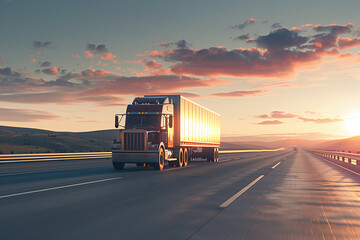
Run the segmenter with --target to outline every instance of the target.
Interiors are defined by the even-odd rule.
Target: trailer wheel
[[[214,161],[217,162],[219,161],[219,150],[217,147],[214,151],[215,153],[214,152],[215,157],[214,155]]]
[[[164,153],[164,149],[162,148],[160,148],[159,151],[158,158],[158,162],[156,163],[154,163],[154,167],[157,171],[158,170],[162,171],[164,167],[165,157]]]
[[[210,162],[214,162],[215,160],[215,150],[214,148],[210,148],[208,151],[207,157],[207,161]]]
[[[115,162],[113,162],[113,166],[115,170],[120,170],[124,169],[124,167],[125,163]]]
[[[188,164],[189,158],[189,154],[187,149],[185,147],[184,151],[183,156],[184,154],[183,167],[186,167]]]
[[[178,167],[182,167],[183,166],[184,158],[183,154],[183,150],[181,147],[179,150],[178,157],[176,162],[176,166]]]

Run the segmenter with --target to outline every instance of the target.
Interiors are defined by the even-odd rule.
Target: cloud
[[[84,52],[85,56],[84,54],[85,58],[94,58],[94,55],[90,52],[92,51],[87,50],[85,51]]]
[[[282,28],[281,24],[279,23],[275,23],[273,24],[272,24],[271,28],[273,29]]]
[[[50,47],[50,46],[52,42],[50,41],[43,42],[41,41],[34,41],[33,44],[33,48],[38,49],[42,48],[46,48]]]
[[[215,93],[210,95],[210,96],[223,97],[242,97],[257,96],[262,95],[268,91],[262,90],[254,90],[252,91],[235,91],[223,93]]]
[[[41,67],[47,68],[51,66],[51,62],[47,61],[43,62],[41,62],[40,64],[40,68]]]
[[[284,27],[280,27],[273,30],[270,33],[253,38],[249,38],[248,34],[244,34],[237,37],[236,40],[244,40],[250,44],[255,44],[255,47],[247,48],[228,49],[224,47],[212,47],[200,49],[196,49],[190,48],[188,43],[185,47],[157,51],[147,52],[146,55],[153,58],[161,59],[170,64],[169,68],[173,74],[180,75],[205,76],[210,77],[226,76],[235,77],[252,77],[273,78],[286,77],[294,74],[299,67],[308,66],[315,66],[325,61],[327,57],[341,57],[339,50],[359,46],[359,38],[340,38],[339,34],[350,33],[354,24],[350,23],[346,25],[339,25],[335,24],[327,25],[317,25],[311,28],[313,32],[309,35],[305,36],[303,31],[291,30]],[[314,86],[310,84],[296,85],[287,84],[288,81],[283,80],[283,84],[277,83],[280,85],[273,87],[305,87]],[[310,24],[301,25],[302,28],[313,26]],[[175,46],[174,44],[170,44],[160,43],[164,46]]]
[[[234,40],[246,41],[246,40],[250,39],[249,34],[242,34],[244,35],[240,35],[234,38]]]
[[[292,47],[298,47],[302,45],[308,41],[309,39],[308,37],[304,37],[299,35],[297,31],[287,30],[289,29],[283,28],[279,28],[264,36],[260,36],[256,39],[248,40],[248,42],[254,42],[256,43],[258,47],[270,50],[275,50],[277,51]]]
[[[4,68],[0,67],[0,76],[3,75],[1,76],[5,76],[20,77],[21,75],[21,73],[16,71],[13,71],[10,67],[6,67]]]
[[[90,51],[94,53],[100,53],[100,54],[104,53],[108,51],[105,44],[95,45],[97,44],[87,44],[87,46],[86,50]]]
[[[340,49],[347,49],[356,47],[360,46],[360,38],[353,38],[355,39],[349,38],[341,38],[339,39],[338,39],[337,43]]]
[[[55,75],[59,73],[60,68],[56,67],[51,67],[43,69],[42,68],[42,72],[49,75]]]
[[[15,122],[37,122],[43,120],[50,120],[59,119],[60,117],[56,115],[54,115],[48,112],[35,110],[23,109],[22,109],[1,108],[0,109],[0,121]]]
[[[282,111],[272,111],[269,115],[265,114],[257,116],[259,118],[282,118],[280,119],[285,118],[295,118],[299,116],[290,113],[286,113]]]
[[[175,42],[163,43],[165,42],[158,43],[158,45],[166,48],[171,47],[176,47],[178,49],[186,49],[191,47],[191,43],[190,45],[186,40],[182,39],[179,40]]]
[[[315,48],[314,49],[318,52],[323,52],[328,51],[327,53],[334,55],[334,54],[338,54],[338,50],[336,49],[338,36],[341,34],[350,33],[353,26],[353,25],[354,24],[350,23],[346,25],[338,25],[334,24],[328,25],[317,25],[313,27],[314,31],[320,33],[313,36],[311,42],[310,40],[311,45],[309,47]]]
[[[110,52],[106,53],[104,53],[101,55],[101,59],[106,60],[112,60],[117,57],[115,56],[117,55],[115,55]]]
[[[45,104],[49,103],[68,104],[91,102],[98,104],[121,103],[124,99],[118,97],[121,95],[162,94],[192,88],[210,88],[216,85],[230,82],[226,80],[208,79],[204,79],[193,77],[170,75],[144,76],[140,77],[125,77],[118,74],[106,71],[101,69],[97,70],[89,69],[76,73],[71,73],[61,74],[61,70],[55,80],[50,80],[29,78],[24,74],[16,72],[9,69],[1,69],[0,73],[4,73],[7,75],[0,75],[0,101],[6,102],[23,103],[32,103]],[[46,68],[49,72],[54,73],[59,69],[52,71]]]
[[[176,63],[170,67],[172,73],[179,75],[190,74],[200,76],[223,76],[246,77],[267,77],[265,78],[284,76],[294,73],[294,69],[297,64],[305,64],[319,60],[314,52],[306,51],[292,51],[283,49],[279,52],[262,51],[256,48],[248,49],[240,49],[228,50],[223,47],[212,47],[208,49],[192,50],[194,49],[177,49],[158,52],[159,51],[152,52],[150,56],[161,58],[166,61]]]
[[[278,120],[268,120],[261,122],[255,124],[260,125],[275,125],[282,124],[284,123]]]
[[[300,117],[297,119],[299,119],[305,122],[311,122],[320,124],[329,123],[340,122],[345,120],[341,118],[319,118],[315,119],[309,118]]]
[[[235,29],[242,30],[248,26],[255,23],[256,22],[260,20],[253,18],[249,18],[251,19],[247,20],[244,22],[240,24],[231,26],[230,28]]]
[[[158,61],[154,60],[149,60],[151,61],[146,61],[145,64],[146,68],[149,69],[157,69],[162,67],[162,64],[156,62]]]

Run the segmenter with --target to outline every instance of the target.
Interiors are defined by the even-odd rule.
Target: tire
[[[219,149],[217,148],[215,148],[214,153],[214,161],[217,162],[219,161]]]
[[[113,162],[113,166],[115,170],[120,170],[124,169],[125,163],[117,162]]]
[[[176,166],[178,167],[182,167],[183,165],[183,161],[184,159],[183,154],[183,150],[181,147],[179,150],[178,157],[176,162]]]
[[[183,154],[183,160],[184,158],[183,163],[183,167],[186,167],[188,165],[189,157],[189,153],[187,149],[188,148],[185,148]]]
[[[154,164],[154,168],[157,170],[158,170],[162,171],[164,167],[165,159],[164,149],[162,148],[160,148],[159,151],[158,158],[158,162]]]
[[[210,162],[214,162],[215,160],[215,156],[214,152],[216,152],[214,150],[216,149],[212,148],[210,149],[209,149],[207,157],[207,161]]]

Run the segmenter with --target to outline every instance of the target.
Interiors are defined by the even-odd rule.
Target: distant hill
[[[360,136],[354,136],[356,137],[346,138],[348,139],[334,140],[325,142],[315,145],[315,148],[319,149],[328,150],[348,151],[360,153]]]
[[[59,132],[29,128],[23,128],[0,126],[0,154],[13,153],[35,153],[58,152],[85,152],[110,151],[113,140],[118,137],[118,130],[114,129],[97,131],[83,132]],[[360,136],[346,139],[329,141],[319,140],[287,139],[270,142],[253,141],[241,142],[243,141],[231,142],[221,142],[221,149],[240,149],[271,149],[283,147],[296,146],[308,148],[314,148],[330,150],[349,150],[355,152],[360,150]]]
[[[76,133],[72,132],[57,132],[45,130],[28,128],[23,128],[0,126],[0,153],[32,153],[55,152],[78,152],[101,151],[110,151],[113,140],[118,135],[118,130],[108,130]]]

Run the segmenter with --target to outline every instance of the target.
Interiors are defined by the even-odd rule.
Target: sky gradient
[[[221,1],[156,1],[126,1],[104,0],[50,1],[0,0],[0,125],[37,128],[61,131],[87,131],[113,128],[114,114],[125,112],[125,106],[136,96],[147,94],[181,94],[217,112],[222,115],[221,132],[224,140],[266,140],[290,137],[315,138],[335,138],[348,137],[359,134],[350,124],[360,118],[360,18],[358,13],[360,2],[351,0],[341,1],[329,0],[303,1]]]

